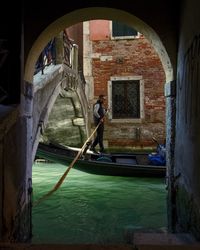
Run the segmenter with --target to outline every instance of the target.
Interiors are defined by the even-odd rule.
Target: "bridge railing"
[[[55,42],[55,38],[49,41],[49,42],[41,53],[37,61],[35,66],[35,70],[34,74],[37,74],[40,70],[44,75],[44,69],[45,67],[50,65],[51,64],[55,64],[56,58],[56,53]]]
[[[63,45],[63,54],[62,59],[63,57],[63,61],[62,63],[69,67],[77,72],[78,70],[78,45],[74,43],[73,42],[68,36],[66,30],[64,30],[63,33],[62,41]],[[41,53],[36,63],[35,68],[35,74],[36,74],[41,71],[43,75],[45,67],[50,65],[51,64],[56,64],[56,40],[54,37],[53,39],[49,41],[49,42]]]

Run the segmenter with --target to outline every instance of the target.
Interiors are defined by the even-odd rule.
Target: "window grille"
[[[132,118],[133,119],[140,118],[140,81],[138,80],[122,80],[118,81],[112,81],[112,115],[113,119],[128,119]]]

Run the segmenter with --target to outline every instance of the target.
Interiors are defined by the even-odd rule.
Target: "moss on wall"
[[[183,185],[179,185],[177,190],[176,203],[176,212],[178,216],[177,217],[177,231],[180,232],[189,232],[193,234],[196,238],[198,240],[200,240],[200,209],[198,206],[196,197],[192,194],[187,191]]]

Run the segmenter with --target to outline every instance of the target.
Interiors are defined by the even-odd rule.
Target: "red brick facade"
[[[152,143],[152,136],[157,137],[160,141],[164,141],[165,135],[165,101],[164,94],[165,74],[159,58],[155,51],[145,37],[141,35],[137,38],[129,39],[109,39],[111,38],[110,34],[105,34],[106,39],[100,39],[95,37],[95,35],[90,35],[92,44],[92,72],[94,88],[94,100],[102,93],[108,96],[108,106],[110,106],[109,87],[109,82],[116,77],[125,77],[125,79],[133,78],[135,77],[141,80],[143,84],[143,90],[141,104],[143,114],[140,119],[130,119],[115,120],[109,117],[106,121],[105,128],[105,141],[107,141],[108,146],[117,146],[140,147],[155,146],[155,143]],[[98,26],[100,21],[97,21],[96,24],[90,25],[90,34]],[[108,30],[106,25],[105,33]]]

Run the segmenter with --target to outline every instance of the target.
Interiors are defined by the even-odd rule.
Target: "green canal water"
[[[116,177],[92,175],[73,169],[71,169],[65,180],[59,189],[45,200],[33,207],[32,215],[33,233],[32,243],[36,243],[85,244],[89,243],[100,244],[120,244],[129,243],[131,236],[134,231],[165,230],[167,222],[166,201],[166,193],[164,179],[150,178],[122,177]],[[51,163],[35,163],[33,167],[33,201],[35,201],[52,189],[67,168],[63,165]]]

